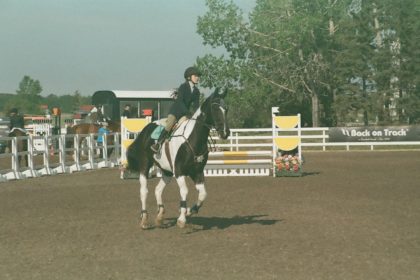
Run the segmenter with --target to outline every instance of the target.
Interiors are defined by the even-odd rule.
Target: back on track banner
[[[398,141],[420,141],[420,126],[380,126],[376,127],[335,127],[329,128],[329,142],[375,142]]]

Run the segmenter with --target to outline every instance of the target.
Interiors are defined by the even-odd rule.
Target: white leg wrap
[[[198,197],[198,203],[202,204],[200,203],[202,202],[206,199],[207,195],[206,188],[205,190],[205,185],[203,184],[198,184],[195,186],[198,192],[199,192]]]
[[[180,190],[181,201],[187,201],[188,189],[185,177],[183,176],[180,177],[176,178],[177,182],[179,186]],[[186,222],[186,215],[187,209],[183,207],[180,210],[180,215],[178,219],[178,221]]]
[[[185,177],[183,176],[176,178],[177,182],[179,186],[180,190],[181,201],[186,201],[188,193],[188,189]]]
[[[147,180],[146,176],[145,176],[141,174],[139,178],[140,186],[140,199],[142,204],[141,207],[142,210],[146,210],[146,205],[147,197],[148,193]]]
[[[170,182],[171,178],[172,177],[163,176],[159,182],[155,189],[155,195],[157,203],[157,205],[161,205],[163,204],[162,195],[164,189],[169,182]]]

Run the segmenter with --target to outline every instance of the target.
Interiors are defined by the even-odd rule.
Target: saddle
[[[151,135],[151,138],[154,140],[158,140],[159,138],[159,137],[165,128],[167,119],[165,118],[161,119],[156,121],[156,122],[158,125],[154,130]],[[185,116],[184,116],[180,118],[174,126],[171,131],[170,133],[171,137],[175,131],[179,128],[182,123],[190,119]]]

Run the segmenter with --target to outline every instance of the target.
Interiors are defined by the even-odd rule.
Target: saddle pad
[[[165,127],[161,125],[158,125],[153,131],[151,135],[151,138],[155,140],[158,140]]]

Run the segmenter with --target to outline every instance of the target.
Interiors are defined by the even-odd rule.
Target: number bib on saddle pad
[[[158,140],[160,135],[161,135],[163,131],[165,128],[164,126],[160,125],[158,125],[154,130],[151,135],[151,138],[155,140]]]
[[[158,140],[160,136],[165,128],[166,124],[166,118],[164,119],[162,119],[157,122],[158,125],[154,130],[151,135],[151,138],[154,140]],[[188,118],[184,116],[183,116],[175,125],[172,130],[172,132],[176,130],[183,122],[188,120]]]

